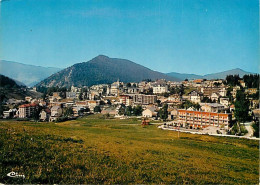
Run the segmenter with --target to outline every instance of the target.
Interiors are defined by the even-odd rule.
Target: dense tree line
[[[0,75],[0,87],[9,88],[18,88],[19,87],[14,80],[11,79],[3,75]]]
[[[227,75],[226,80],[226,82],[225,82],[227,85],[234,86],[240,85],[240,82],[238,81],[242,80],[244,81],[247,88],[259,88],[259,74],[246,74],[248,75],[244,75],[243,78],[240,78],[239,75]]]
[[[178,87],[170,87],[169,89],[170,95],[177,94],[183,95],[184,93],[184,86],[182,85]]]
[[[119,115],[134,116],[141,116],[143,111],[142,107],[139,105],[134,107],[130,106],[128,106],[126,107],[123,103],[119,109],[118,115],[119,113]]]
[[[234,114],[238,122],[245,122],[249,120],[250,119],[249,114],[249,107],[250,103],[247,98],[244,92],[242,91],[238,91],[236,95],[235,108]]]
[[[249,75],[245,75],[244,74],[243,79],[245,83],[248,88],[258,88],[259,90],[259,74],[251,74]]]
[[[240,85],[239,79],[240,80],[242,79],[238,76],[240,75],[227,75],[226,78],[226,83],[225,81],[226,85],[235,86]]]

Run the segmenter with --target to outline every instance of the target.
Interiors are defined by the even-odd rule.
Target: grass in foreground
[[[4,121],[0,122],[0,183],[7,183],[99,183],[132,183],[136,184],[147,183],[169,183],[174,184],[178,183],[203,184],[256,184],[259,180],[259,151],[259,145],[257,141],[233,138],[228,138],[180,133],[179,139],[177,132],[159,130],[155,125],[143,127],[140,125],[140,121],[129,120],[101,119],[96,115],[83,118],[78,120],[55,124],[51,123],[18,122],[8,121]],[[25,179],[18,179],[7,177],[6,174],[12,171],[18,172],[25,175]]]

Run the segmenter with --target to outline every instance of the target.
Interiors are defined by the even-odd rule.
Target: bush
[[[240,124],[240,127],[241,135],[244,135],[248,133],[248,131],[245,127],[244,125]]]
[[[63,122],[68,120],[68,118],[66,117],[60,117],[58,118],[57,118],[56,122]]]
[[[258,138],[259,138],[259,131],[260,133],[259,128],[259,123],[254,123],[252,126],[254,130],[254,136]]]

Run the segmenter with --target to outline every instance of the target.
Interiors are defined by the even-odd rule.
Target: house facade
[[[202,98],[202,95],[199,93],[195,91],[193,91],[189,93],[190,101],[194,102],[195,103],[200,103]]]
[[[201,110],[207,112],[219,112],[223,111],[225,107],[223,107],[225,106],[217,103],[202,103],[200,104],[201,106]]]
[[[56,121],[58,117],[59,118],[62,114],[62,108],[58,106],[53,106],[51,109],[51,114],[50,121]]]
[[[40,119],[39,117],[40,121],[49,121],[51,113],[50,109],[45,109],[41,111],[40,114]]]
[[[19,111],[18,109],[19,114],[19,118],[31,118],[35,112],[37,107],[37,104],[26,104],[19,106]]]
[[[196,111],[192,111],[181,109],[180,110],[179,108],[178,113],[179,124],[183,126],[187,126],[191,128],[204,128],[208,126],[214,126],[228,128],[229,124],[231,120],[231,114],[225,113],[216,113],[208,112]]]
[[[155,107],[149,107],[147,108],[142,112],[142,116],[148,118],[156,117],[157,116],[157,112],[154,110],[156,110]]]
[[[140,104],[144,105],[155,104],[157,100],[157,96],[155,95],[149,95],[139,94],[136,94],[132,95],[128,95],[132,97],[132,100],[134,104]]]
[[[159,94],[163,93],[168,92],[168,86],[166,85],[156,85],[154,86],[153,87],[153,93],[155,94]]]

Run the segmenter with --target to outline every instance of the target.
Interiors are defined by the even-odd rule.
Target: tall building
[[[155,95],[150,95],[138,94],[134,94],[132,95],[128,95],[132,97],[133,101],[133,103],[138,104],[148,105],[149,104],[155,104],[157,100],[157,96]]]
[[[130,96],[126,95],[120,95],[119,97],[120,103],[125,105],[126,106],[130,106],[132,101],[131,100]]]
[[[37,104],[24,104],[20,106],[19,107],[19,111],[18,109],[19,114],[19,118],[31,118],[35,112],[37,107]]]

